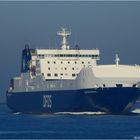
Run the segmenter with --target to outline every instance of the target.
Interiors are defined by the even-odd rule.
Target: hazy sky
[[[119,53],[121,63],[126,64],[140,64],[140,2],[98,2],[93,1],[93,2],[54,2],[3,2],[1,0],[0,5],[0,70],[0,101],[4,101],[5,94],[9,84],[10,78],[20,75],[21,61],[21,54],[24,47],[25,43],[29,43],[31,48],[37,48],[58,47],[60,44],[60,38],[56,36],[56,32],[62,27],[67,27],[71,29],[72,34],[69,38],[69,43],[72,47],[74,44],[78,44],[80,48],[99,48],[101,51],[101,61],[98,63],[114,63],[115,53]]]

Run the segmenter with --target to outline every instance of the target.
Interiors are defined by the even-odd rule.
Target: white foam
[[[13,115],[18,115],[22,113],[20,112],[17,112],[13,113]]]
[[[140,113],[140,109],[133,109],[135,110],[131,111],[133,113]]]
[[[62,114],[75,115],[102,115],[107,113],[105,112],[58,112],[53,114]]]

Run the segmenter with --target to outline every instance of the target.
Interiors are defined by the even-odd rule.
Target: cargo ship
[[[41,48],[31,49],[28,44],[25,45],[25,49],[23,49],[22,54],[21,74],[19,77],[15,77],[11,79],[9,87],[6,94],[7,96],[7,104],[10,109],[14,112],[31,113],[49,113],[72,112],[100,112],[98,111],[109,113],[122,113],[129,112],[133,106],[140,95],[140,65],[123,65],[119,64],[120,60],[118,54],[116,54],[115,63],[111,64],[101,65],[97,64],[97,61],[100,60],[100,53],[99,49],[95,48],[89,49],[80,49],[78,45],[71,47],[68,45],[67,38],[72,32],[65,28],[60,28],[62,29],[56,33],[63,38],[60,47],[55,49],[51,49],[47,48],[43,49]]]

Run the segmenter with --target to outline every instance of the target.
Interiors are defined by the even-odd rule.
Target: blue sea
[[[100,113],[86,114],[60,114],[50,115],[44,114],[40,115],[13,113],[11,111],[5,104],[1,104],[0,107],[0,139],[4,138],[5,139],[53,139],[107,139],[140,139],[140,109],[137,109],[134,114],[122,115],[109,115]]]

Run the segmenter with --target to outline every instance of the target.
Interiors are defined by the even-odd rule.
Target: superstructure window
[[[72,77],[75,77],[77,75],[73,74],[72,73]]]
[[[49,77],[52,75],[49,73],[46,75]]]
[[[56,73],[53,75],[56,77],[58,77],[58,74]]]
[[[97,58],[99,56],[97,55],[92,55],[92,58]]]
[[[116,84],[116,87],[123,87],[123,84]]]
[[[44,59],[44,55],[42,54],[38,54],[38,56],[40,59]]]
[[[136,84],[133,84],[133,87],[136,87]]]

